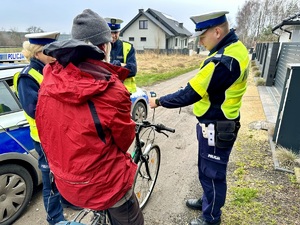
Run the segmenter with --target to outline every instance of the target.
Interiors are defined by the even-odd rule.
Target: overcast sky
[[[183,22],[184,27],[193,32],[195,28],[193,23],[189,18],[192,16],[208,12],[220,10],[226,10],[230,12],[228,16],[231,26],[235,26],[235,18],[239,7],[240,9],[246,0],[112,0],[108,1],[104,0],[44,0],[1,0],[0,11],[0,30],[9,30],[13,29],[20,32],[25,32],[27,28],[34,26],[39,27],[45,31],[59,31],[62,33],[70,33],[73,18],[87,8],[91,9],[103,17],[118,17],[124,20],[123,27],[138,14],[138,10],[142,9],[146,10],[150,8],[171,16],[179,22]]]

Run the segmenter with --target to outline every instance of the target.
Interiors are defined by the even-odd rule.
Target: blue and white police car
[[[0,210],[0,225],[8,225],[13,223],[23,212],[31,199],[34,188],[42,182],[41,174],[38,165],[38,155],[34,149],[30,135],[29,126],[26,120],[22,109],[13,89],[13,75],[25,66],[24,64],[0,63]]]
[[[148,112],[149,106],[148,108],[149,103],[149,99],[146,91],[141,89],[142,88],[137,87],[137,91],[131,94],[130,98],[132,103],[131,110],[132,119],[136,122],[141,122],[146,119],[147,119]]]

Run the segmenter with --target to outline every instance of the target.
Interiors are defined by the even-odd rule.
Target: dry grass
[[[261,76],[261,72],[260,71],[256,71],[254,74],[254,77],[260,77]]]
[[[178,68],[190,67],[199,66],[200,62],[200,56],[198,55],[194,55],[192,56],[175,54],[175,55],[158,54],[152,53],[146,53],[142,54],[138,54],[136,55],[138,67],[138,74],[142,75],[145,74],[162,73],[174,71],[178,70]]]
[[[181,55],[177,54],[171,55],[151,53],[144,53],[142,54],[136,54],[137,64],[138,68],[138,72],[136,76],[136,81],[138,86],[144,86],[151,85],[157,82],[169,79],[193,70],[199,68],[201,62],[206,56],[196,55],[189,56],[187,55]]]
[[[252,64],[252,71],[254,72],[259,70],[259,67],[254,64],[253,66]]]
[[[280,166],[288,169],[293,170],[295,165],[296,160],[298,156],[291,150],[289,150],[283,147],[280,146],[276,148],[276,156],[279,162],[280,162]]]
[[[258,77],[256,80],[256,86],[265,86],[265,85],[266,82],[264,78]]]

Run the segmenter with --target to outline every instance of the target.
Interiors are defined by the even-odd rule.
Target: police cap
[[[108,17],[103,19],[107,20],[106,21],[111,30],[111,32],[119,32],[121,28],[120,24],[123,23],[123,20],[113,17]]]
[[[193,35],[193,37],[199,36],[205,32],[206,30],[210,28],[221,24],[227,21],[226,14],[230,13],[227,11],[214,11],[216,12],[211,12],[195,16],[191,16],[190,19],[195,23],[196,27],[195,31],[196,31]]]
[[[60,32],[56,31],[52,32],[48,32],[36,33],[30,33],[25,35],[25,36],[31,44],[44,45],[45,45],[57,40],[60,34]]]

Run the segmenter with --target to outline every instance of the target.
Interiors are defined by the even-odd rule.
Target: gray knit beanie
[[[83,41],[89,41],[94,45],[98,45],[112,41],[111,35],[111,31],[106,21],[96,13],[89,9],[85,9],[82,13],[78,15],[73,19],[72,34],[72,38],[75,39]]]

